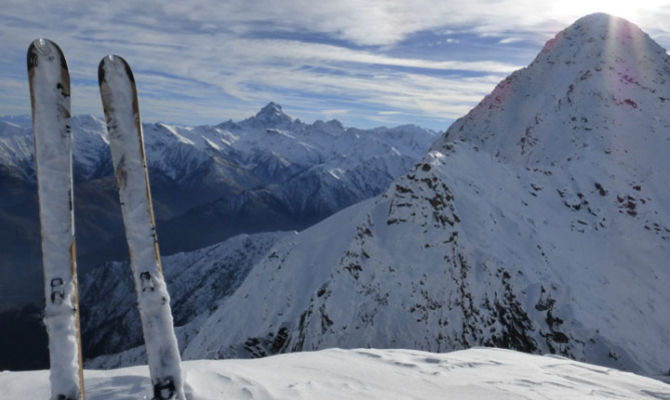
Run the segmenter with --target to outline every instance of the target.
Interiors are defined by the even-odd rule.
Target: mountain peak
[[[258,112],[257,115],[274,114],[283,114],[282,106],[278,104],[271,101]]]
[[[632,148],[637,142],[623,143],[632,140],[625,135],[638,130],[632,121],[648,126],[648,132],[662,132],[665,128],[658,118],[650,120],[649,115],[663,115],[664,104],[670,97],[670,84],[667,78],[670,71],[670,59],[663,48],[630,21],[600,13],[588,15],[578,20],[547,42],[543,49],[529,66],[515,72],[498,84],[494,91],[465,117],[456,121],[434,148],[443,146],[454,137],[475,142],[501,159],[533,164],[560,165],[583,157],[585,151],[607,154],[618,151],[624,154],[632,154]]]
[[[603,13],[593,13],[585,16],[577,20],[546,43],[538,57],[549,54],[559,56],[567,54],[589,56],[596,56],[601,58],[614,57],[631,54],[641,47],[647,47],[653,44],[657,46],[641,29],[631,22],[622,18]]]
[[[631,23],[619,17],[614,16],[603,12],[596,12],[591,14],[586,15],[576,20],[571,26],[581,25],[588,26],[592,26],[601,24],[605,23],[609,23],[612,21],[623,21],[629,23]],[[570,27],[567,28],[570,29]]]
[[[275,126],[280,124],[291,123],[293,119],[286,114],[285,114],[282,108],[278,103],[270,102],[265,106],[252,118],[254,122],[263,124],[264,125],[268,125]]]
[[[591,13],[578,19],[562,31],[565,32],[570,32],[576,30],[583,30],[597,33],[605,35],[612,33],[613,29],[615,28],[619,30],[624,29],[629,30],[633,30],[642,35],[645,35],[643,31],[635,24],[627,19],[602,12]]]

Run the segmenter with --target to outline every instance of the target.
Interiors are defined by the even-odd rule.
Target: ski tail
[[[28,47],[27,62],[32,112],[36,170],[40,213],[42,254],[45,285],[45,318],[49,339],[51,400],[84,400],[84,390],[78,300],[74,221],[72,174],[72,144],[70,122],[70,82],[67,64],[63,53],[57,44],[47,39],[37,39]]]
[[[128,63],[120,56],[107,56],[100,62],[98,74],[102,101],[108,130],[110,145],[126,234],[142,326],[146,352],[154,393],[154,400],[185,400],[181,368],[181,361],[174,329],[167,288],[163,277],[155,224],[135,81]]]

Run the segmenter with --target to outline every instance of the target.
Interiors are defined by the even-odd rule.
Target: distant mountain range
[[[406,172],[425,152],[438,136],[436,132],[409,125],[392,128],[361,129],[347,128],[335,120],[307,124],[285,114],[279,105],[270,102],[254,116],[239,122],[228,121],[216,126],[183,127],[159,123],[143,125],[147,157],[161,250],[164,255],[193,250],[220,242],[232,236],[248,233],[304,229],[343,208],[382,192],[394,178]],[[1,318],[9,318],[19,326],[22,313],[16,311],[16,307],[43,302],[40,241],[31,123],[28,117],[1,117],[0,122],[0,224],[3,228],[0,232],[0,311],[12,310]],[[72,117],[76,234],[80,276],[84,276],[95,266],[108,261],[128,258],[104,121],[93,116]],[[31,305],[26,312],[36,317],[35,308]],[[11,347],[15,341],[9,336],[6,344]]]
[[[654,375],[667,373],[669,365],[670,310],[670,207],[670,56],[641,30],[629,22],[602,14],[585,16],[550,40],[531,64],[506,78],[468,114],[455,122],[411,170],[394,181],[383,194],[350,207],[301,232],[275,237],[272,246],[259,246],[267,237],[250,236],[225,244],[233,253],[197,254],[197,263],[175,263],[167,269],[185,359],[267,356],[278,353],[329,348],[412,348],[439,352],[476,346],[495,346],[536,353],[553,353],[579,360]],[[245,259],[253,261],[239,287],[218,293],[208,280],[179,278],[179,268],[210,270],[239,251],[239,240],[248,241]],[[114,366],[142,362],[141,347],[91,361],[92,366]],[[110,308],[100,301],[95,311],[100,318],[95,326],[102,327]],[[209,299],[193,309],[179,304],[193,296]],[[83,291],[95,285],[99,278],[83,285]]]

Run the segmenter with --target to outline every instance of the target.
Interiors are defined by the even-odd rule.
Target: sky
[[[31,41],[41,36],[56,41],[64,51],[71,74],[72,113],[102,116],[97,77],[97,65],[106,54],[118,54],[130,63],[136,78],[143,121],[198,125],[248,118],[270,101],[280,104],[286,113],[307,122],[335,119],[354,127],[394,126],[409,123],[440,131],[446,130],[453,120],[464,115],[510,73],[531,63],[546,41],[580,17],[593,12],[606,12],[635,22],[664,48],[670,47],[670,1],[646,0],[577,0],[542,2],[531,0],[500,1],[484,0],[458,1],[446,0],[348,0],[326,1],[302,0],[150,0],[142,1],[52,0],[0,0],[0,115],[30,115],[30,103],[26,69],[26,51]]]

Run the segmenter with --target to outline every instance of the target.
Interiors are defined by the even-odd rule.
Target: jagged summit
[[[266,125],[277,126],[285,124],[289,124],[294,120],[285,113],[280,105],[273,102],[270,102],[265,106],[254,116],[242,122],[243,124],[246,123],[253,125]]]
[[[279,115],[284,114],[283,111],[282,106],[273,102],[270,102],[260,110],[256,115],[257,116],[274,115]]]

